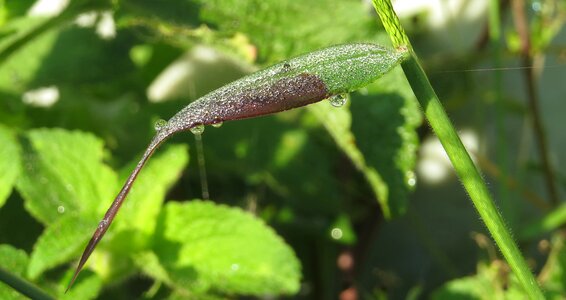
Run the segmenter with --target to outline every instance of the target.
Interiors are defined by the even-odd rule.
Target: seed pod
[[[247,118],[274,113],[306,105],[337,95],[347,93],[369,84],[401,62],[407,55],[407,49],[393,50],[376,45],[360,43],[334,46],[290,59],[245,77],[216,90],[191,103],[174,116],[167,122],[161,122],[156,127],[157,133],[134,170],[104,216],[84,252],[68,288],[72,285],[90,255],[110,225],[141,169],[155,150],[163,141],[176,132],[188,130],[197,126],[217,124],[227,121]]]
[[[346,44],[327,48],[291,59],[250,75],[216,90],[191,103],[172,118],[162,131],[166,135],[193,127],[198,124],[207,125],[225,121],[240,119],[273,113],[282,111],[316,102],[334,95],[350,92],[366,85],[372,82],[398,64],[405,56],[407,50],[393,50],[372,44]]]

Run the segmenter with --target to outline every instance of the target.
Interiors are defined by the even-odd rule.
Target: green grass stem
[[[374,6],[395,47],[406,46],[412,55],[401,64],[406,77],[423,109],[427,120],[439,139],[448,155],[457,173],[480,216],[528,296],[532,299],[545,299],[533,275],[527,265],[504,222],[502,217],[497,209],[493,200],[482,177],[462,143],[440,101],[434,91],[411,46],[408,38],[401,26],[389,0],[372,0]]]

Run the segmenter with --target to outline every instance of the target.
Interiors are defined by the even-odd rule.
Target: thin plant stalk
[[[0,281],[8,285],[21,294],[26,296],[32,299],[45,300],[49,300],[56,299],[51,296],[31,283],[1,268],[0,269]]]
[[[495,94],[496,130],[498,138],[496,144],[497,159],[501,166],[501,172],[502,182],[506,182],[510,169],[509,161],[507,153],[508,149],[506,134],[506,129],[505,122],[506,118],[502,94],[502,74],[501,70],[495,70],[494,76],[493,87]],[[502,44],[501,35],[500,4],[500,0],[490,0],[489,5],[489,38],[493,53],[494,65],[494,69],[500,69],[502,65]],[[506,184],[500,184],[498,194],[503,213],[510,213],[512,208],[509,199],[509,191]],[[514,224],[513,220],[508,220],[510,224]]]
[[[482,177],[462,143],[420,64],[418,59],[395,13],[389,0],[372,0],[374,6],[395,47],[407,47],[411,56],[401,64],[407,79],[423,109],[427,120],[441,142],[454,167],[456,172],[470,197],[480,216],[524,290],[531,299],[544,299],[544,296],[505,224],[502,217],[497,209],[493,200]]]
[[[521,41],[521,57],[528,100],[528,105],[532,120],[533,127],[540,157],[543,171],[546,178],[545,182],[547,186],[550,202],[553,206],[557,206],[560,202],[558,188],[556,188],[554,171],[551,165],[551,160],[549,156],[548,141],[542,120],[540,109],[540,103],[536,81],[536,77],[534,73],[534,69],[529,67],[533,65],[532,49],[527,17],[525,11],[525,4],[523,0],[513,0],[512,5],[515,25]]]

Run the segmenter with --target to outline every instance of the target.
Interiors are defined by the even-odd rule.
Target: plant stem
[[[496,144],[497,159],[501,166],[500,170],[503,184],[499,184],[499,200],[503,212],[507,213],[511,212],[513,208],[509,200],[509,191],[505,183],[510,172],[508,153],[507,138],[505,122],[506,118],[502,94],[502,71],[496,70],[494,74],[493,88],[495,92],[496,130],[497,135]],[[490,0],[489,11],[489,39],[493,49],[494,65],[495,69],[500,69],[502,65],[502,55],[501,51],[502,47],[501,35],[500,6],[499,0]],[[510,224],[514,224],[513,220],[508,220]]]
[[[430,125],[440,140],[452,163],[456,172],[463,184],[479,214],[523,288],[531,299],[544,299],[543,295],[519,250],[506,227],[502,217],[496,208],[495,204],[480,173],[474,164],[456,132],[441,103],[434,91],[411,46],[408,38],[401,26],[389,0],[371,0],[378,14],[395,47],[406,46],[410,52],[410,57],[402,63],[402,67],[417,99],[420,103]]]
[[[51,296],[31,283],[1,268],[0,269],[0,281],[6,284],[23,295],[24,295],[32,299],[47,300],[56,299]]]
[[[524,9],[524,0],[513,0],[512,4],[515,23],[516,28],[521,40],[521,51],[522,67],[525,67],[524,71],[529,107],[532,119],[534,131],[542,166],[546,179],[546,183],[551,204],[555,207],[559,202],[559,197],[558,190],[555,183],[555,175],[550,163],[548,143],[543,124],[541,119],[539,105],[539,101],[533,68],[530,68],[533,62],[531,54],[531,45],[527,19]]]

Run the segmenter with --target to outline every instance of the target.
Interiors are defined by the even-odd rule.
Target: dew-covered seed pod
[[[360,43],[334,46],[293,58],[247,76],[209,93],[190,104],[170,119],[167,125],[161,129],[160,135],[169,135],[175,132],[188,129],[197,125],[207,125],[225,121],[247,118],[274,113],[310,104],[332,96],[353,91],[374,81],[399,63],[406,55],[406,50],[393,50],[375,44]]]
[[[157,134],[151,142],[140,161],[109,208],[83,253],[69,287],[71,286],[92,252],[109,227],[141,169],[158,146],[168,137],[177,132],[191,129],[199,135],[204,125],[213,125],[227,121],[247,118],[274,113],[310,104],[331,97],[353,91],[372,82],[400,63],[408,53],[406,49],[393,50],[374,44],[359,43],[334,46],[293,58],[247,76],[209,93],[188,105],[175,115],[168,122],[160,121],[156,126]]]

